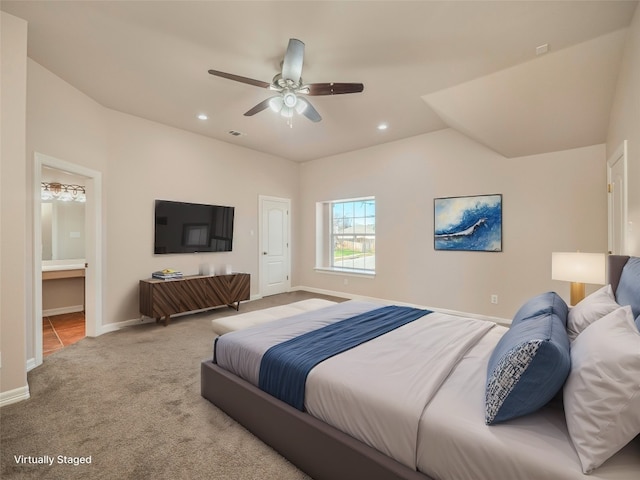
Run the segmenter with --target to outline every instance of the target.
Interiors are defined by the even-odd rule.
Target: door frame
[[[614,207],[613,196],[611,190],[613,166],[622,161],[624,193],[622,204],[620,232],[619,233],[621,240],[621,251],[616,254],[625,254],[627,246],[628,202],[628,149],[627,140],[624,140],[607,160],[607,173],[608,231],[608,252],[612,254],[613,248],[614,229],[613,220],[613,211]]]
[[[102,197],[102,177],[101,172],[40,153],[35,151],[34,158],[33,187],[34,220],[33,227],[34,240],[33,245],[34,270],[33,275],[33,307],[34,317],[33,321],[32,350],[34,354],[33,364],[27,366],[29,370],[43,363],[42,308],[42,238],[41,215],[41,173],[42,167],[49,167],[87,177],[87,186],[85,212],[85,262],[89,265],[85,270],[85,336],[95,337],[102,333]]]
[[[263,207],[265,201],[273,201],[286,203],[288,212],[291,212],[291,199],[279,197],[263,195],[258,195],[259,205],[258,217],[259,221],[258,234],[258,280],[259,296],[262,297],[264,293],[263,290],[263,282],[266,272],[264,272],[262,256],[264,232],[263,219]],[[288,243],[287,254],[287,291],[291,289],[291,247],[292,243],[291,236],[291,215],[289,214],[287,224],[287,239]]]

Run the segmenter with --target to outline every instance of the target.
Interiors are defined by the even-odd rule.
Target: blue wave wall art
[[[436,250],[494,251],[502,251],[502,194],[489,195],[441,198],[434,199],[434,245]]]

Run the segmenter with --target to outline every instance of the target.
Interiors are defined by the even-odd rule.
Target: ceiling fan
[[[304,57],[304,42],[293,38],[289,41],[282,65],[281,73],[276,74],[270,83],[237,75],[214,70],[208,70],[209,74],[252,85],[277,91],[278,95],[273,96],[261,102],[246,112],[244,116],[251,116],[269,108],[285,117],[290,119],[294,112],[303,115],[313,122],[321,122],[321,116],[308,100],[300,95],[307,95],[314,96],[358,93],[364,91],[363,83],[322,83],[304,84],[301,76]]]

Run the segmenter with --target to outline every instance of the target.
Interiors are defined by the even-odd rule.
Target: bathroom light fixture
[[[86,191],[84,186],[72,184],[63,184],[55,182],[41,182],[41,200],[45,201],[52,200],[58,200],[67,202],[70,201],[74,201],[83,203],[86,202]]]
[[[196,117],[200,120],[207,120],[208,118],[209,117],[205,114],[200,114]]]
[[[384,123],[382,123],[377,126],[377,129],[383,131],[381,130],[386,130],[388,128],[388,124]]]

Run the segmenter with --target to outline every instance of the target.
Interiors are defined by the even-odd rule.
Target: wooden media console
[[[168,325],[171,315],[187,312],[212,308],[225,305],[238,309],[241,301],[250,300],[250,274],[240,273],[226,275],[206,276],[189,276],[177,279],[163,280],[154,278],[141,280],[139,286],[140,312],[144,315],[155,318],[157,323],[164,317],[164,326]]]

